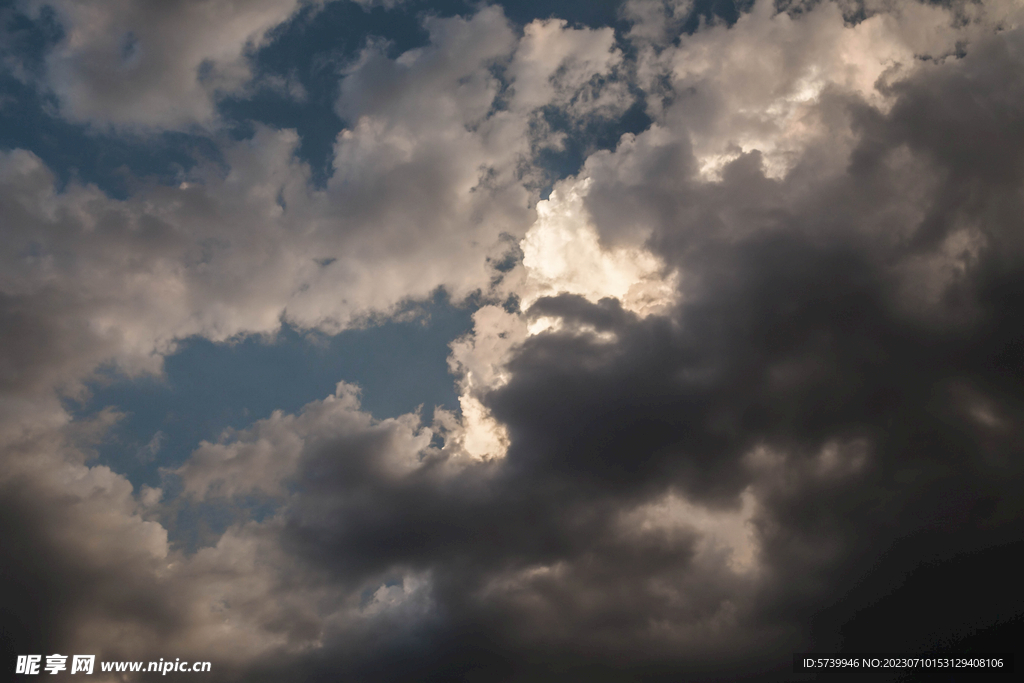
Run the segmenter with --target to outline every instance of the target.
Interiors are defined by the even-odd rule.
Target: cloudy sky
[[[793,652],[1007,651],[1019,646],[1024,618],[1024,495],[1024,7],[1019,0],[620,0],[11,0],[0,5],[0,642],[6,668],[21,654],[95,654],[98,660],[210,660],[212,671],[179,678],[210,681],[807,681],[791,672]]]

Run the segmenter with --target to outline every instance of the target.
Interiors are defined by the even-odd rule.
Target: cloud
[[[64,364],[79,357],[78,365],[62,374],[77,379],[103,361],[132,373],[156,371],[177,340],[197,334],[219,342],[242,334],[272,334],[284,319],[299,327],[336,332],[397,309],[444,286],[456,301],[490,287],[511,236],[519,239],[532,223],[534,196],[524,186],[519,169],[531,154],[525,134],[531,112],[496,108],[501,85],[488,68],[511,57],[517,42],[501,11],[488,7],[469,18],[426,19],[432,42],[391,60],[371,44],[343,76],[338,108],[352,124],[335,141],[334,172],[323,190],[311,186],[309,168],[294,156],[299,140],[293,131],[258,127],[251,140],[223,143],[224,166],[201,164],[175,187],[147,184],[126,200],[113,200],[95,187],[73,183],[58,192],[51,172],[30,151],[16,150],[3,154],[3,198],[12,221],[11,239],[3,255],[10,315],[41,316],[38,325],[22,322],[7,329],[49,336],[23,346],[25,358],[65,339],[46,327],[78,328],[76,350],[52,353]],[[38,367],[52,373],[54,366],[18,363],[22,383]]]
[[[608,648],[625,661],[682,647],[722,647],[736,616],[735,591],[744,592],[751,550],[728,550],[743,540],[749,504],[734,510],[702,510],[672,495],[637,505],[643,499],[572,485],[567,473],[558,473],[514,447],[505,459],[485,461],[464,458],[460,442],[441,425],[435,427],[446,442],[439,448],[431,445],[431,430],[420,427],[412,416],[377,423],[361,412],[346,387],[339,387],[338,397],[311,404],[297,417],[275,416],[216,449],[204,444],[178,472],[188,490],[199,496],[243,496],[256,484],[283,504],[274,522],[264,522],[261,537],[288,550],[284,555],[324,572],[338,593],[338,612],[322,617],[322,645],[330,658],[354,658],[357,670],[383,654],[356,656],[350,639],[362,639],[375,620],[397,609],[410,620],[402,628],[447,650],[446,637],[464,633],[472,622],[485,638],[511,649],[558,645],[582,658]],[[447,665],[443,656],[419,663],[426,675]],[[261,447],[268,439],[298,444],[295,449]],[[382,646],[400,653],[406,646],[400,638]],[[651,643],[650,618],[663,621]],[[382,587],[366,592],[376,577],[389,577]],[[340,608],[347,604],[361,604],[358,617]],[[696,601],[689,594],[699,584],[705,597]],[[604,623],[607,627],[583,629],[584,624]]]
[[[613,100],[629,96],[620,93],[604,93],[612,98],[605,102],[593,97],[598,88],[588,89],[598,77],[606,76],[622,63],[622,54],[614,45],[614,33],[611,28],[593,29],[573,29],[563,20],[552,19],[545,21],[533,21],[524,28],[524,35],[509,69],[515,84],[511,107],[528,110],[547,105],[564,107],[577,116],[592,112],[604,106],[626,108]]]
[[[615,47],[612,33],[538,21],[519,39],[498,10],[485,7],[469,18],[427,19],[428,45],[395,57],[371,43],[343,73],[337,108],[351,124],[335,141],[335,173],[322,190],[311,187],[289,131],[260,130],[252,140],[224,144],[227,165],[117,201],[81,184],[57,192],[48,169],[28,151],[7,152],[0,163],[0,196],[13,229],[3,251],[4,394],[2,494],[7,580],[25,591],[5,595],[7,613],[28,615],[17,647],[79,647],[121,658],[165,657],[169,649],[213,661],[225,680],[333,680],[340,670],[355,680],[484,680],[779,679],[800,649],[901,650],[1005,642],[1024,601],[1013,566],[1024,521],[1020,498],[1023,245],[1019,236],[1024,165],[1020,11],[1012,4],[868,7],[859,21],[829,2],[779,12],[761,2],[736,22],[677,35],[681,5],[631,3],[633,53]],[[440,285],[462,298],[479,289],[488,298],[474,314],[474,329],[450,345],[463,410],[379,420],[361,409],[354,386],[202,445],[157,488],[135,492],[121,475],[87,463],[88,447],[116,416],[110,412],[91,425],[71,421],[57,398],[111,359],[133,372],[155,371],[176,340],[197,333],[220,342],[245,333],[273,333],[281,319],[330,332],[394,310]],[[570,111],[591,84],[632,70],[653,124],[592,155],[544,201],[530,191],[531,120],[545,106]],[[167,540],[178,520],[214,510],[230,521],[188,550]],[[922,597],[941,589],[950,599],[921,607]]]
[[[231,678],[265,656],[277,661],[321,647],[326,633],[346,632],[356,635],[380,626],[429,598],[422,578],[409,573],[401,590],[391,589],[390,574],[364,577],[355,584],[342,584],[288,552],[283,518],[271,516],[261,523],[241,520],[216,537],[213,544],[188,553],[168,542],[167,526],[172,527],[181,501],[160,502],[161,490],[144,487],[137,497],[126,479],[103,466],[90,467],[68,459],[78,452],[79,440],[70,433],[50,433],[5,446],[0,521],[10,542],[3,547],[4,576],[11,588],[2,595],[5,613],[22,624],[17,633],[5,631],[5,654],[32,651],[44,643],[48,652],[89,652],[101,659],[155,660],[170,654],[217,662],[217,676]],[[253,428],[254,438],[244,432],[233,442],[234,460],[219,454],[213,445],[204,444],[180,473],[188,496],[245,494],[262,485],[276,495],[289,460],[278,442],[274,455],[284,459],[284,468],[258,453],[260,441],[287,435],[301,443],[300,452],[319,453],[324,445],[363,457],[373,476],[397,476],[407,464],[390,471],[379,459],[406,448],[412,455],[430,443],[430,431],[413,430],[413,415],[376,425],[359,407],[350,387],[340,386],[338,396],[310,406],[298,419],[277,415]],[[240,464],[251,475],[246,483],[237,479]]]
[[[137,456],[141,462],[151,462],[155,459],[167,437],[165,433],[161,431],[157,431],[146,445],[138,449]]]
[[[186,130],[193,126],[207,126],[215,122],[217,96],[241,89],[252,77],[248,56],[264,42],[269,31],[291,17],[305,3],[298,0],[263,0],[241,3],[219,0],[212,2],[182,0],[171,2],[71,2],[60,0],[30,1],[23,4],[35,16],[45,7],[51,8],[64,33],[61,41],[46,55],[44,84],[58,97],[61,114],[72,120],[131,130]]]
[[[665,266],[654,256],[640,246],[609,249],[603,247],[584,207],[584,199],[589,188],[588,182],[584,181],[573,187],[574,183],[564,183],[554,190],[548,200],[537,203],[538,219],[525,236],[521,244],[524,253],[523,266],[526,272],[525,282],[518,292],[522,308],[528,308],[541,297],[563,293],[578,294],[594,302],[607,297],[618,299],[630,310],[655,310],[671,303],[675,294],[672,274],[663,277]]]
[[[689,131],[701,173],[713,177],[726,162],[754,149],[761,151],[769,177],[784,175],[812,137],[825,133],[816,101],[826,91],[851,92],[883,109],[887,100],[882,84],[903,78],[920,66],[923,60],[941,60],[955,56],[958,40],[963,44],[979,34],[978,22],[965,19],[958,27],[955,13],[941,7],[914,2],[896,3],[890,11],[868,12],[865,19],[848,24],[839,3],[814,3],[798,13],[776,12],[771,2],[758,2],[732,26],[713,25],[662,51],[642,44],[638,70],[650,90],[666,78],[672,85],[665,95],[674,103],[662,113],[663,98],[648,98],[648,106],[654,117]],[[657,14],[643,17],[632,30],[654,32],[672,21]],[[758,46],[758,59],[751,59],[753,46]]]

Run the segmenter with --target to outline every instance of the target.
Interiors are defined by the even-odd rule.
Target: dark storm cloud
[[[0,556],[0,577],[5,582],[2,597],[3,620],[0,643],[5,660],[13,663],[18,654],[66,652],[79,641],[81,629],[112,628],[125,623],[146,624],[134,633],[133,639],[169,638],[189,621],[180,603],[168,600],[160,581],[154,579],[152,569],[161,541],[167,537],[155,526],[127,516],[118,520],[118,513],[125,511],[125,495],[131,489],[109,472],[97,471],[87,474],[54,464],[42,450],[47,444],[22,444],[29,453],[36,449],[37,466],[47,466],[54,478],[41,477],[30,469],[13,475],[6,471],[0,497],[0,527],[4,540]],[[110,642],[96,655],[117,657],[131,649],[131,644]],[[61,487],[62,498],[53,496],[61,478],[78,474],[78,481],[72,487]],[[5,449],[5,462],[13,462],[15,453]]]
[[[834,103],[859,133],[845,173],[815,180],[798,168],[782,181],[763,178],[758,154],[745,155],[727,166],[720,184],[701,183],[685,143],[666,150],[647,178],[633,179],[660,220],[651,242],[685,273],[683,301],[670,315],[640,319],[609,298],[596,304],[571,296],[541,299],[530,314],[561,317],[567,328],[529,338],[509,365],[511,382],[487,396],[495,416],[509,428],[512,446],[504,460],[431,482],[432,465],[397,481],[372,470],[376,446],[329,447],[306,463],[302,498],[293,509],[289,534],[298,550],[346,577],[401,567],[431,572],[437,621],[368,671],[366,678],[525,680],[592,674],[611,680],[769,671],[798,648],[919,650],[966,643],[976,648],[1010,643],[1006,630],[1024,609],[1024,591],[1006,563],[1021,550],[1022,401],[1024,260],[1021,248],[1021,122],[1020,30],[1002,33],[958,62],[926,70],[898,86],[895,106],[885,115],[851,100]],[[754,517],[761,575],[750,584],[724,573],[715,581],[694,563],[696,534],[630,535],[615,524],[621,513],[671,490],[716,510],[736,509],[747,486],[761,503]],[[980,240],[958,270],[923,304],[905,291],[901,269],[943,253],[956,230],[973,230]],[[651,626],[663,619],[678,625],[719,614],[728,599],[741,618],[741,628],[725,626],[699,658],[681,646],[671,655]],[[904,214],[912,203],[924,217],[895,237],[866,222],[886,212]],[[703,593],[691,605],[674,605],[656,586],[696,576]],[[891,158],[909,152],[927,176],[890,184]],[[622,187],[598,187],[593,205],[632,204]],[[739,206],[741,217],[698,224],[679,204],[701,207],[700,220]],[[752,660],[745,665],[716,659],[715,645]],[[497,576],[516,584],[514,591],[492,591]],[[524,569],[548,568],[525,579]]]

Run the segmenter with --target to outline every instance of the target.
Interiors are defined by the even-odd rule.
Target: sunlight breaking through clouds
[[[522,242],[523,264],[526,270],[525,282],[519,292],[522,310],[526,310],[541,297],[568,294],[580,295],[593,303],[607,297],[618,298],[626,309],[643,315],[663,310],[675,302],[677,277],[675,273],[664,276],[666,266],[653,254],[642,247],[603,247],[584,207],[584,199],[591,186],[590,179],[562,182],[547,199],[537,204],[538,220],[528,231]]]

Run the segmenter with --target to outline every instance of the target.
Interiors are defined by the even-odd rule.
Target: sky
[[[827,676],[792,672],[793,652],[986,653],[1019,650],[1024,619],[1024,191],[1024,7],[1019,0],[436,0],[6,0],[0,11],[0,647],[8,673],[22,655],[95,655],[95,681],[147,681],[157,674],[101,672],[100,661],[210,661],[209,673],[169,673],[167,680],[320,682],[811,681]],[[877,680],[962,680],[893,673]]]

